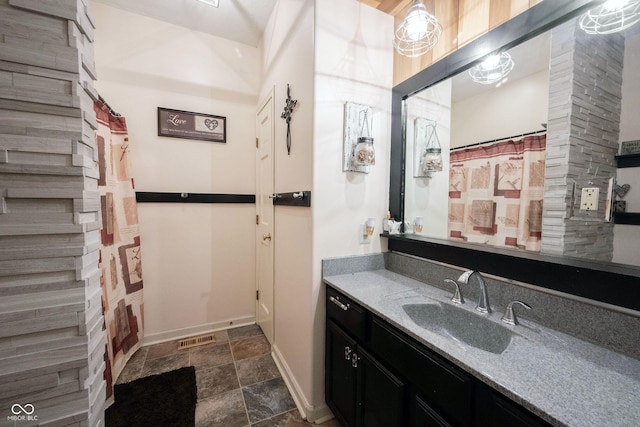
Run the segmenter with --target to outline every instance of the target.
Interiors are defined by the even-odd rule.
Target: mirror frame
[[[567,294],[593,301],[620,311],[634,310],[640,312],[640,268],[619,264],[491,247],[475,244],[427,238],[413,235],[395,235],[383,234],[389,239],[387,249],[475,270],[544,288],[551,292]],[[488,53],[511,48],[591,9],[604,0],[575,0],[567,1],[545,0],[448,55],[393,88],[392,98],[389,209],[393,218],[404,219],[405,173],[405,103],[409,96],[461,72],[480,62]]]

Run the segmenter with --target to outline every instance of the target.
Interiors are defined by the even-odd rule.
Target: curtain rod
[[[450,151],[468,148],[484,144],[496,142],[509,140],[515,138],[542,133],[548,131],[545,129],[541,129],[543,130],[534,131],[506,137],[480,142],[453,148],[450,149]]]
[[[117,117],[121,117],[121,114],[117,113],[106,101],[101,95],[99,95],[99,99],[108,109],[111,114]]]

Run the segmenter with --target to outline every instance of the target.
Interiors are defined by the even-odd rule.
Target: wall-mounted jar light
[[[375,164],[375,151],[373,143],[372,130],[373,124],[371,107],[363,105],[347,102],[345,106],[345,129],[344,153],[343,171],[349,171],[368,173],[368,167]]]
[[[354,157],[353,161],[354,165],[359,166],[366,166],[375,165],[375,150],[373,144],[373,138],[369,137],[359,137],[356,145],[354,151]]]
[[[359,117],[359,121],[361,124],[360,135],[357,140],[354,150],[354,156],[353,161],[355,166],[366,166],[375,165],[375,150],[373,144],[373,139],[371,136],[370,124],[368,118],[368,109],[360,110]]]
[[[442,160],[441,147],[436,129],[437,125],[436,121],[420,117],[415,119],[414,124],[414,151],[417,158],[415,164],[416,164],[415,177],[426,177],[431,178],[433,172],[438,172],[442,171]]]

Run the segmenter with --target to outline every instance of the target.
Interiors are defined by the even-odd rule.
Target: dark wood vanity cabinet
[[[369,312],[331,287],[327,287],[327,307],[325,370],[325,401],[343,426],[364,427],[377,427],[412,426],[419,427],[472,426],[512,427],[519,426],[549,426],[544,421],[422,345],[377,316]]]
[[[329,291],[327,301],[326,351],[325,362],[325,400],[342,425],[358,427],[396,427],[404,426],[405,385],[381,364],[362,345],[365,333],[366,312],[345,297],[333,291]]]

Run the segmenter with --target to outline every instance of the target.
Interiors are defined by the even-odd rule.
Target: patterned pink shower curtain
[[[518,141],[505,141],[493,144],[452,151],[450,155],[449,208],[448,236],[452,239],[464,240],[469,242],[511,247],[535,251],[540,251],[541,243],[545,164],[546,135],[526,137]]]
[[[102,221],[100,258],[102,301],[107,340],[105,355],[106,366],[104,376],[107,383],[107,402],[112,400],[113,384],[129,359],[140,346],[143,336],[143,288],[138,220],[134,185],[129,163],[129,142],[125,118],[111,113],[109,108],[101,101],[95,101],[94,108],[98,122],[96,137],[98,152],[99,179],[98,186],[100,197]]]

